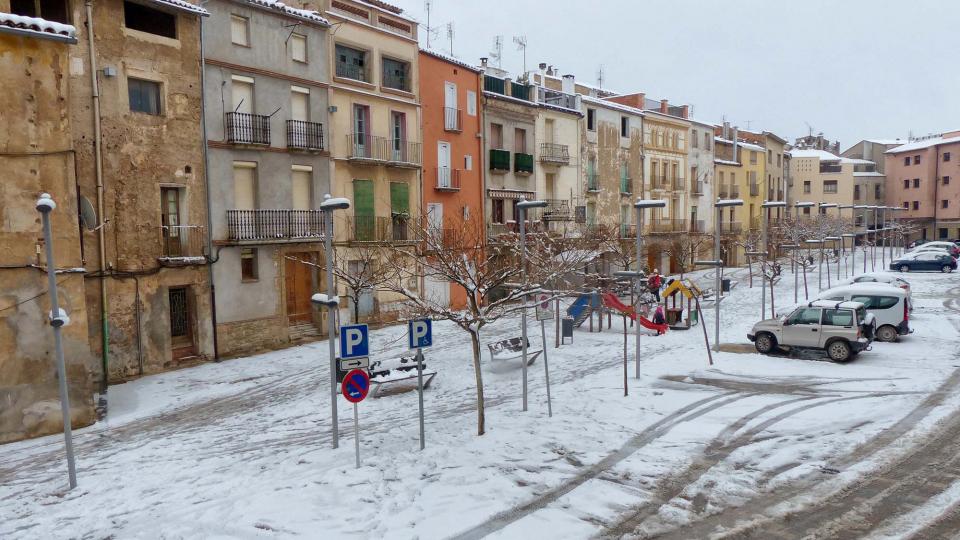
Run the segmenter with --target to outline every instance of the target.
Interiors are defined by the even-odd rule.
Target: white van
[[[876,339],[880,341],[889,342],[897,341],[899,336],[913,332],[909,327],[909,318],[910,304],[905,291],[897,287],[866,283],[859,283],[835,288],[825,291],[819,295],[817,299],[840,301],[853,301],[863,303],[869,313],[873,314],[876,319]]]

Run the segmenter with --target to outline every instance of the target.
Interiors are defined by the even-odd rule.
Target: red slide
[[[632,319],[637,320],[634,308],[623,303],[613,294],[608,292],[602,295],[603,304],[608,307],[624,313]],[[665,324],[656,324],[641,316],[639,318],[639,324],[648,329],[663,333],[667,331],[669,327]]]

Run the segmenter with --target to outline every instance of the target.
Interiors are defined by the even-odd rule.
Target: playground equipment
[[[567,308],[567,314],[574,318],[574,327],[580,327],[584,321],[593,314],[595,310],[599,309],[602,305],[599,293],[581,294],[571,306]]]
[[[674,279],[667,286],[662,294],[666,323],[673,330],[685,330],[698,323],[698,314],[693,308],[693,303],[703,296],[703,292],[694,284],[688,280]],[[682,303],[678,304],[680,294],[687,299],[687,316],[684,320]]]
[[[642,316],[637,316],[634,308],[623,303],[612,293],[605,293],[602,295],[603,305],[626,315],[633,320],[637,321],[640,325],[648,329],[656,331],[663,334],[668,328],[668,324],[656,324],[650,321],[646,318]]]

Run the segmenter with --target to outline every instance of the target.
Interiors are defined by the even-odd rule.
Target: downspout
[[[107,405],[109,344],[109,337],[107,301],[106,268],[104,218],[104,195],[100,101],[96,57],[94,45],[94,28],[92,10],[93,0],[85,0],[85,9],[90,67],[94,130],[95,172],[98,221],[98,243],[100,298],[101,338],[101,359],[102,377],[98,407],[102,415],[106,413]]]
[[[207,268],[210,287],[211,321],[214,360],[219,360],[218,336],[217,331],[217,317],[214,274],[211,257],[213,253],[212,226],[212,207],[209,176],[210,172],[208,146],[208,137],[206,123],[205,90],[205,57],[203,16],[199,16],[200,34],[200,87],[201,97],[200,101],[202,138],[202,149],[204,165],[203,178],[206,200],[207,242]]]

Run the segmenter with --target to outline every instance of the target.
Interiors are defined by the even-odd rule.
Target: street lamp
[[[761,204],[761,208],[765,210],[764,219],[761,224],[762,232],[762,256],[765,260],[769,259],[768,222],[770,218],[770,208],[782,208],[786,207],[785,201],[766,201]],[[763,264],[761,264],[761,269],[763,273],[762,280],[762,293],[761,320],[765,319],[766,289],[766,280],[765,271],[763,271]],[[770,293],[772,306],[774,304],[773,295],[773,282],[771,279],[771,289]]]
[[[312,300],[316,303],[324,305],[328,308],[328,339],[330,367],[331,398],[332,446],[335,450],[339,444],[338,428],[337,389],[337,362],[335,346],[335,316],[338,304],[336,292],[334,286],[333,260],[334,256],[333,240],[334,232],[333,213],[337,210],[344,210],[350,208],[350,201],[344,198],[331,198],[330,194],[326,194],[323,201],[320,205],[320,210],[323,214],[325,227],[324,236],[327,282],[327,293],[325,301],[316,297]]]
[[[722,225],[722,210],[725,208],[733,208],[744,205],[743,199],[718,199],[714,204],[716,218],[715,223],[714,261],[712,265],[716,267],[715,296],[715,333],[714,350],[719,351],[720,306],[722,284],[721,279],[721,270],[723,267],[723,261],[720,254],[721,246],[720,237]]]
[[[526,255],[525,242],[526,226],[525,228],[527,210],[531,208],[542,208],[547,206],[547,202],[543,200],[527,200],[522,198],[515,204],[518,210],[520,242],[521,248],[521,282],[523,287],[526,287]],[[522,406],[522,411],[527,411],[528,380],[527,373],[527,335],[526,312],[527,296],[525,292],[523,299],[524,307],[521,311],[522,323],[522,387],[523,391]],[[544,342],[543,346],[545,349],[546,345]]]
[[[634,204],[637,214],[636,243],[636,277],[639,289],[639,281],[642,275],[643,232],[644,216],[644,210],[650,208],[662,208],[666,207],[666,201],[662,199],[638,199]],[[635,322],[636,329],[635,358],[635,378],[640,379],[640,352],[641,326],[638,319]],[[635,316],[639,318],[639,310],[635,310]]]

